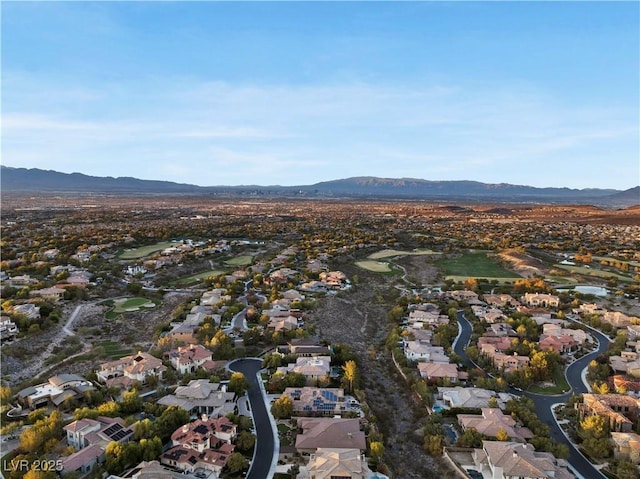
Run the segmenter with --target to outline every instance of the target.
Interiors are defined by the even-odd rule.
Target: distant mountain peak
[[[383,178],[371,176],[360,176],[316,183],[312,185],[294,186],[217,186],[203,187],[166,181],[144,180],[131,177],[97,177],[75,172],[70,174],[50,170],[17,168],[2,165],[0,171],[1,187],[3,192],[44,192],[134,194],[138,193],[179,194],[201,194],[273,197],[281,196],[302,197],[389,198],[404,199],[518,202],[595,204],[614,206],[626,206],[640,204],[640,185],[625,191],[610,189],[598,189],[542,188],[504,183],[484,183],[470,180],[454,181],[429,180],[413,178]]]

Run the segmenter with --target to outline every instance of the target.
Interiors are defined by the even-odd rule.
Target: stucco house
[[[536,452],[532,445],[514,442],[483,441],[482,448],[474,449],[473,458],[476,470],[481,471],[486,479],[539,479],[543,478],[564,479],[575,479],[575,475],[568,470],[566,461],[554,457],[550,452]]]
[[[104,363],[100,365],[100,369],[96,373],[98,379],[110,387],[123,387],[127,389],[135,382],[144,383],[148,377],[155,376],[161,379],[167,368],[163,365],[161,360],[147,353],[139,351],[137,354],[127,356],[117,360]]]
[[[522,298],[523,302],[528,306],[533,307],[551,307],[558,308],[560,300],[558,296],[549,294],[535,293],[526,293]]]
[[[203,346],[198,344],[191,344],[177,348],[169,351],[165,354],[174,368],[181,374],[194,373],[198,368],[210,369],[214,368],[215,364],[212,359],[212,352]]]

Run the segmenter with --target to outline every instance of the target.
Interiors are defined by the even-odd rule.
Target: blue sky
[[[205,185],[275,184],[295,185],[355,176],[410,177],[431,180],[460,180],[582,188],[629,188],[640,184],[640,5],[636,2],[323,2],[2,2],[2,165],[39,168],[104,176],[130,176]]]

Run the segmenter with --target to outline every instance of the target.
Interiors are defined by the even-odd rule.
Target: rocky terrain
[[[99,346],[100,342],[109,341],[121,344],[126,348],[148,350],[154,343],[154,336],[158,325],[169,320],[172,312],[189,294],[172,292],[165,295],[162,305],[151,310],[129,313],[113,320],[105,319],[106,306],[98,304],[102,301],[88,301],[66,305],[63,312],[63,319],[52,329],[37,335],[31,335],[3,346],[2,361],[2,374],[14,385],[27,381],[37,376],[49,376],[62,373],[76,373],[83,374],[93,369],[100,363],[110,359]],[[74,356],[83,356],[78,360],[70,361]],[[52,361],[52,356],[56,356],[57,361]]]
[[[405,383],[394,366],[391,357],[384,349],[384,341],[391,328],[387,318],[390,306],[401,292],[395,286],[404,283],[399,275],[386,276],[368,272],[346,265],[339,266],[352,277],[357,274],[361,286],[356,285],[354,290],[342,296],[331,296],[321,299],[311,318],[320,337],[334,344],[345,342],[356,355],[368,404],[376,416],[378,425],[384,436],[385,452],[385,463],[390,466],[394,477],[399,479],[455,477],[454,472],[448,472],[443,464],[426,454],[422,448],[421,419],[426,413],[414,401]],[[436,270],[422,267],[428,260],[424,257],[404,257],[400,262],[412,275],[422,271],[420,279],[426,282]]]

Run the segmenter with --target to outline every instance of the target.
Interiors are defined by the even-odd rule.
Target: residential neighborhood
[[[441,225],[394,213],[398,227],[429,232],[429,239],[396,237],[390,229],[377,236],[378,226],[389,221],[390,207],[381,204],[369,228],[340,229],[342,215],[358,217],[357,208],[317,205],[300,213],[315,217],[315,233],[292,237],[273,222],[268,240],[254,232],[249,239],[206,237],[205,219],[188,220],[193,230],[189,238],[154,243],[131,236],[110,236],[111,209],[103,211],[104,229],[96,229],[94,244],[53,244],[28,259],[21,251],[30,248],[18,231],[8,228],[7,239],[14,244],[2,266],[3,311],[1,325],[3,348],[3,452],[34,467],[36,457],[53,460],[64,478],[234,478],[238,477],[357,478],[434,477],[435,472],[474,478],[531,477],[587,477],[594,468],[620,478],[638,464],[638,446],[640,310],[633,281],[614,286],[600,282],[608,298],[565,291],[541,275],[517,275],[503,262],[499,274],[514,274],[507,282],[476,274],[457,281],[442,275],[448,264],[472,257],[498,267],[493,257],[471,249],[484,231],[453,221],[454,213],[426,209],[451,221],[455,232],[470,243],[452,247],[439,239]],[[223,206],[236,224],[252,225],[273,207],[247,202],[252,211],[245,219],[234,205]],[[629,251],[627,261],[637,261],[621,234],[614,251]],[[545,398],[559,396],[565,408],[547,408]],[[5,477],[21,479],[29,470],[5,470]],[[607,237],[598,230],[588,230],[598,245]],[[575,463],[574,449],[592,460]],[[138,229],[153,231],[153,223],[139,223]],[[383,262],[393,273],[375,271]],[[253,364],[246,375],[235,368]],[[567,239],[577,226],[567,225]]]

